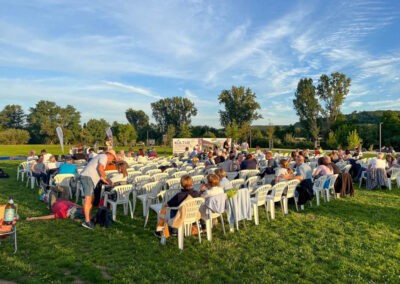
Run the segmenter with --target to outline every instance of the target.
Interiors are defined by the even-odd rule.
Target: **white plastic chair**
[[[235,179],[238,175],[239,173],[235,171],[236,172],[226,172],[227,176],[227,179],[231,181]]]
[[[166,180],[166,184],[167,190],[176,189],[180,189],[181,186],[180,181],[182,179],[178,178],[171,178]]]
[[[162,172],[158,173],[157,173],[151,176],[152,180],[154,181],[158,181],[165,182],[165,180],[170,176],[166,173],[160,173]]]
[[[271,189],[273,187],[269,184],[267,185],[263,185],[257,188],[255,192],[255,197],[254,197],[250,199],[253,210],[255,222],[255,225],[259,225],[259,216],[258,207],[264,205],[266,211],[267,217],[268,220],[269,216],[268,218],[267,203],[267,199],[268,193]]]
[[[196,185],[200,185],[204,180],[206,178],[202,175],[194,175],[196,176],[192,176],[193,183],[194,187]]]
[[[245,182],[245,187],[249,188],[250,194],[254,194],[257,187],[262,185],[262,181],[259,176],[254,176],[247,178],[247,180]]]
[[[389,189],[391,189],[392,182],[395,182],[398,189],[398,186],[399,188],[397,181],[397,180],[400,175],[400,168],[392,168],[389,182],[387,182],[391,184],[390,185]]]
[[[323,194],[324,188],[324,186],[326,179],[329,177],[325,175],[318,178],[314,181],[313,187],[313,191],[316,198],[316,203],[318,207],[320,204],[320,194]]]
[[[233,188],[240,188],[244,186],[245,182],[245,180],[243,179],[236,179],[231,181],[232,187]]]
[[[204,174],[205,166],[199,166],[199,165],[194,169],[195,171],[195,175],[202,175]]]
[[[21,176],[21,180],[22,182],[24,181],[24,177],[27,173],[29,169],[30,164],[27,162],[23,162],[19,164],[17,168],[17,181],[18,181],[20,176]]]
[[[150,209],[156,212],[157,213],[157,217],[159,217],[160,212],[164,205],[173,197],[178,193],[181,191],[178,189],[168,189],[170,190],[166,190],[160,191],[160,192],[157,196],[156,201],[158,202],[149,205],[148,208],[148,210],[146,214],[144,227],[146,227],[148,222],[149,217],[149,213]]]
[[[273,186],[271,190],[271,194],[267,196],[267,211],[269,211],[271,215],[271,219],[274,220],[275,218],[275,202],[280,202],[282,210],[282,215],[284,216],[285,215],[283,201],[282,195],[287,185],[287,182],[279,182]]]
[[[297,201],[298,203],[298,199],[295,195],[296,188],[300,182],[299,180],[294,179],[287,182],[287,192],[285,197],[284,195],[284,210],[285,214],[288,214],[288,200],[293,197],[295,204],[297,212],[298,210],[299,212],[298,207]]]
[[[171,168],[167,168],[164,172],[171,176],[172,174],[173,173],[177,171],[177,168],[173,168],[175,167]]]
[[[159,169],[152,169],[147,171],[146,170],[145,174],[152,176],[156,174],[162,173],[161,172],[161,170]]]
[[[362,182],[364,179],[366,182],[367,178],[367,171],[362,171],[359,181],[359,189],[361,188]]]
[[[219,218],[220,218],[220,220],[224,235],[226,234],[225,226],[223,216],[224,211],[225,213],[225,202],[227,198],[227,196],[224,192],[220,194],[209,198],[221,198],[221,199],[223,203],[223,211],[221,212],[214,212],[209,208],[206,207],[205,209],[207,217],[206,222],[206,226],[207,240],[210,241],[212,240],[212,234],[213,220]],[[207,202],[207,200],[205,200],[205,205],[203,206],[206,206]]]
[[[214,165],[210,166],[209,166],[204,169],[204,171],[205,175],[212,174],[214,174],[216,169],[218,169],[218,167]]]
[[[350,170],[352,166],[353,165],[349,164],[345,166],[344,167],[342,171],[344,173],[349,173]]]
[[[127,176],[127,183],[133,184],[134,182],[135,177],[138,176],[142,175],[143,174],[139,171],[131,170],[133,171],[127,171],[128,175]]]
[[[136,176],[134,179],[134,183],[133,183],[135,191],[140,194],[142,188],[146,183],[151,182],[151,177],[148,175],[139,175],[141,176]]]
[[[329,183],[328,188],[325,188],[325,190],[323,192],[324,201],[330,202],[330,192],[334,192],[333,193],[334,198],[336,195],[334,185],[338,177],[338,174],[334,174],[334,175],[329,176]]]
[[[177,171],[179,172],[174,172],[171,176],[175,178],[181,178],[183,176],[188,174],[187,171]]]
[[[38,185],[37,182],[36,178],[33,175],[30,169],[27,172],[27,176],[26,187],[28,187],[30,183],[31,190],[32,189],[34,189],[36,183],[36,185]]]
[[[157,181],[155,182],[151,182],[144,185],[143,184],[142,191],[143,189],[143,194],[137,196],[136,198],[138,199],[142,202],[143,206],[143,216],[146,217],[146,214],[148,210],[147,206],[152,200],[156,200],[157,196],[160,192],[162,189],[162,182]]]
[[[67,188],[69,193],[69,198],[72,199],[73,195],[71,187],[70,188],[69,183],[70,179],[75,177],[75,175],[73,174],[58,174],[53,177],[55,185],[62,186]]]
[[[191,198],[193,199],[186,200],[178,207],[167,207],[166,219],[166,223],[170,226],[172,226],[173,219],[169,219],[170,214],[172,210],[179,210],[183,213],[182,218],[183,221],[181,226],[178,229],[178,245],[179,249],[183,250],[184,246],[184,236],[191,236],[192,223],[196,223],[197,227],[200,228],[199,219],[199,209],[204,203],[204,198]],[[201,243],[201,232],[199,228],[198,233],[199,242]],[[161,243],[165,242],[165,239],[162,238]]]
[[[124,207],[124,212],[125,216],[128,213],[127,210],[129,206],[132,220],[133,218],[133,210],[132,205],[130,201],[130,196],[133,190],[133,188],[131,184],[127,184],[129,185],[122,185],[114,187],[112,191],[108,192],[105,192],[106,195],[109,195],[115,192],[117,193],[117,197],[115,201],[108,198],[105,198],[105,206],[107,206],[107,204],[111,204],[112,216],[113,220],[115,221],[116,219],[117,205],[123,205]]]
[[[240,170],[239,173],[239,178],[242,179],[246,180],[248,175],[249,174],[251,170]]]

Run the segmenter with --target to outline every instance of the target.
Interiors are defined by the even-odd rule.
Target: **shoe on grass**
[[[82,224],[83,227],[90,229],[94,229],[94,224],[92,222],[88,222],[84,221]]]

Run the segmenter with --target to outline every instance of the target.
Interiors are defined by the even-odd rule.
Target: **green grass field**
[[[154,213],[147,228],[143,228],[144,222],[139,201],[133,220],[126,216],[119,210],[116,223],[108,229],[97,227],[93,230],[84,229],[79,222],[68,219],[30,222],[24,221],[25,217],[49,214],[45,204],[39,201],[37,190],[31,190],[15,178],[17,161],[0,161],[0,167],[12,175],[9,179],[0,179],[0,202],[5,203],[11,194],[19,205],[18,240],[19,250],[14,256],[9,240],[2,240],[0,247],[0,282],[7,280],[19,283],[94,283],[112,282],[117,283],[148,282],[184,282],[307,283],[354,283],[377,282],[400,283],[400,221],[400,189],[377,191],[356,190],[355,198],[345,198],[322,204],[318,207],[308,207],[302,212],[296,212],[291,208],[289,215],[284,218],[277,207],[277,219],[268,223],[264,210],[260,211],[260,225],[255,227],[254,222],[247,221],[245,229],[242,223],[240,231],[223,235],[219,225],[214,228],[212,242],[208,242],[204,234],[200,245],[196,237],[185,237],[185,249],[181,252],[177,246],[177,238],[171,237],[165,246],[160,245],[159,240],[152,235],[156,221]]]

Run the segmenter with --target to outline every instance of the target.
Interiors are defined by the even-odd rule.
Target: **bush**
[[[29,132],[25,130],[18,129],[14,129],[10,128],[0,132],[0,144],[14,145],[21,144],[25,144],[29,141],[30,137]]]

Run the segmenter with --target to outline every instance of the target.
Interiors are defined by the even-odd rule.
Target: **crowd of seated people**
[[[240,151],[240,146],[235,146],[228,149],[215,147],[206,149],[201,153],[196,146],[191,153],[188,147],[180,159],[190,164],[195,168],[200,161],[207,167],[216,167],[215,174],[207,174],[207,183],[197,191],[193,191],[193,182],[189,176],[185,176],[181,181],[182,191],[170,200],[165,206],[178,207],[188,196],[209,198],[222,193],[232,188],[231,181],[227,179],[227,173],[253,169],[260,169],[260,176],[267,175],[274,177],[269,181],[272,185],[281,182],[296,179],[300,181],[297,191],[300,205],[313,198],[313,181],[321,176],[330,176],[344,173],[342,164],[350,164],[354,170],[348,174],[355,180],[360,177],[363,171],[375,171],[381,169],[385,176],[389,176],[394,169],[400,167],[400,157],[390,154],[378,153],[376,158],[370,159],[368,165],[359,163],[363,156],[361,147],[353,150],[334,150],[330,153],[325,153],[321,148],[317,148],[315,152],[310,154],[308,150],[296,150],[284,158],[280,155],[276,155],[257,146],[256,152]],[[30,167],[33,176],[37,179],[38,183],[44,183],[48,184],[54,174],[78,173],[74,160],[78,157],[68,156],[64,157],[59,161],[44,149],[38,157],[33,150],[26,159],[32,163]],[[131,149],[126,152],[122,150],[116,153],[116,159],[106,165],[105,170],[115,170],[119,171],[111,179],[110,186],[126,183],[128,165],[126,161],[133,159],[139,163],[159,157],[153,148],[146,152],[140,148],[137,154]],[[90,148],[84,160],[91,160],[100,152],[108,150],[102,149],[97,152]],[[159,224],[156,235],[160,235],[164,224]],[[309,166],[316,161],[316,168]]]

